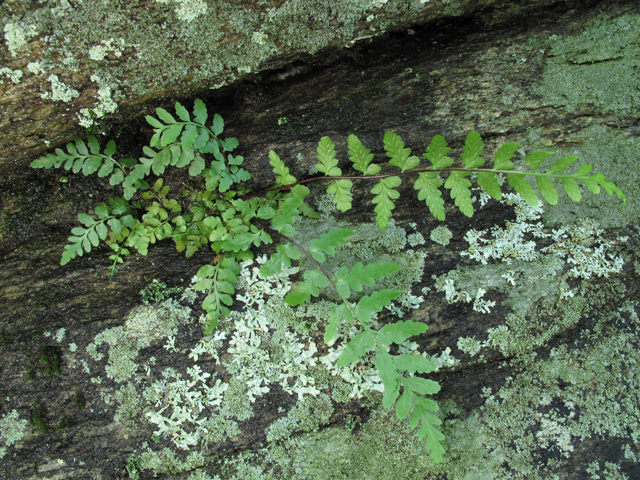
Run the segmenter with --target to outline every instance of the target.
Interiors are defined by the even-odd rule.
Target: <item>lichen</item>
[[[603,113],[612,113],[622,115],[632,115],[638,112],[640,101],[635,70],[640,67],[640,57],[637,46],[640,42],[640,20],[636,14],[626,14],[611,20],[604,14],[585,26],[579,34],[566,36],[552,35],[545,44],[545,52],[549,56],[538,91],[547,103],[556,107],[563,106],[573,113],[593,106]]]
[[[33,25],[29,25],[22,22],[9,22],[4,25],[4,35],[7,45],[8,50],[10,51],[12,56],[16,56],[19,49],[25,45],[26,45],[30,38],[38,34],[37,30]]]
[[[443,226],[439,226],[432,230],[430,234],[430,238],[433,242],[438,243],[444,246],[448,245],[452,236],[451,231],[447,227]]]
[[[73,99],[78,97],[80,93],[72,87],[65,84],[59,80],[58,76],[51,74],[48,79],[51,83],[51,92],[46,92],[40,95],[44,99],[48,99],[54,101],[71,102]]]
[[[0,440],[3,444],[0,448],[0,458],[3,458],[7,452],[7,448],[22,440],[24,436],[24,430],[26,429],[28,422],[26,419],[20,419],[18,411],[15,409],[4,415],[0,420]]]
[[[9,78],[12,82],[16,84],[20,83],[24,73],[22,70],[12,70],[7,67],[0,69],[0,76],[5,76]],[[4,80],[0,80],[0,84],[4,83]]]

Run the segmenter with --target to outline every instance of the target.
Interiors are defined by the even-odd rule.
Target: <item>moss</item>
[[[74,402],[77,407],[82,410],[86,407],[86,399],[83,393],[79,391],[74,397]]]
[[[40,360],[45,364],[44,372],[46,376],[53,375],[60,375],[60,359],[61,355],[56,348],[48,345],[42,345],[40,352]]]
[[[43,407],[39,401],[35,401],[34,404],[35,409],[31,414],[29,421],[31,425],[39,430],[44,434],[48,432],[49,428],[49,424],[46,418],[46,413]]]

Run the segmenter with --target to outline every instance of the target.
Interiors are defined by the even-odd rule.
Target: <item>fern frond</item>
[[[477,168],[483,165],[485,162],[480,156],[483,150],[483,143],[481,137],[477,131],[470,131],[467,135],[461,156],[467,169]]]
[[[195,274],[200,280],[192,287],[197,291],[203,291],[208,294],[201,307],[207,312],[208,323],[204,330],[204,334],[210,334],[217,326],[220,317],[229,315],[230,312],[228,307],[232,305],[233,301],[232,296],[235,292],[235,286],[238,281],[237,275],[239,275],[241,268],[234,257],[227,255],[221,259],[217,265],[205,265]]]
[[[386,229],[389,220],[395,207],[393,200],[399,198],[400,194],[393,188],[397,188],[401,183],[400,177],[394,176],[392,177],[387,177],[382,179],[371,189],[371,193],[376,195],[372,201],[377,206],[373,209],[377,213],[376,219],[378,227],[382,230]]]
[[[442,221],[445,219],[444,206],[444,200],[441,198],[442,194],[439,188],[443,185],[443,181],[438,176],[438,172],[428,173],[420,173],[414,185],[414,189],[418,191],[418,199],[425,201],[432,215],[437,219]]]
[[[338,161],[335,157],[335,148],[332,140],[328,137],[323,137],[319,142],[317,147],[318,159],[320,163],[316,165],[317,170],[323,173],[327,176],[334,177],[341,176],[342,172],[338,166]],[[341,179],[331,183],[327,188],[327,193],[332,194],[332,201],[340,211],[345,212],[351,208],[352,200],[351,190],[352,182],[347,179]]]
[[[395,263],[389,262],[384,262],[369,264],[363,267],[363,263],[359,262],[354,265],[350,271],[344,266],[339,269],[336,275],[334,283],[338,292],[343,298],[348,299],[351,294],[351,290],[361,293],[363,284],[373,288],[376,279],[377,280],[397,272],[401,267]]]
[[[344,212],[351,209],[353,198],[351,192],[352,184],[351,180],[345,179],[341,179],[331,183],[327,189],[327,193],[332,194],[332,201],[336,206],[339,211]]]
[[[316,269],[312,270],[306,270],[303,275],[304,281],[300,283],[296,289],[285,296],[285,300],[289,305],[294,306],[301,305],[310,302],[311,296],[312,295],[316,297],[320,295],[319,288],[329,287],[329,280],[320,269]]]
[[[335,256],[335,248],[343,244],[348,238],[354,234],[354,231],[346,229],[332,229],[327,232],[323,233],[319,239],[312,240],[309,250],[309,254],[317,261],[322,264],[326,259],[325,254],[331,256]]]
[[[457,171],[452,171],[449,175],[444,185],[444,187],[451,190],[451,196],[462,213],[468,217],[472,217],[474,210],[472,204],[470,186],[471,188],[471,182],[465,178],[471,172]]]
[[[380,166],[376,164],[371,164],[371,162],[374,158],[374,155],[370,153],[370,150],[366,149],[356,135],[349,135],[348,140],[348,150],[350,158],[354,165],[354,169],[361,172],[365,175],[377,175],[380,171]]]
[[[341,169],[337,166],[339,161],[335,157],[336,154],[334,145],[330,137],[325,136],[319,141],[317,149],[318,159],[320,163],[316,165],[317,170],[323,173],[327,176],[338,176],[342,175]]]
[[[384,136],[384,147],[390,160],[389,165],[399,167],[402,172],[413,169],[419,165],[419,159],[415,156],[410,156],[412,151],[408,148],[404,148],[404,143],[398,135],[392,132],[387,132]]]
[[[435,135],[432,139],[428,147],[423,156],[432,163],[432,168],[446,168],[452,165],[455,162],[451,158],[445,155],[452,149],[448,147],[446,140],[441,135]]]
[[[270,160],[270,164],[273,168],[273,171],[276,175],[276,185],[288,185],[296,183],[296,178],[289,173],[289,169],[274,151],[270,149],[269,156]]]

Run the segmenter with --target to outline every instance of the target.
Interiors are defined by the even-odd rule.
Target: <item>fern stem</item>
[[[446,168],[424,168],[420,169],[414,169],[403,172],[376,175],[362,176],[328,176],[314,177],[291,184],[273,187],[248,195],[241,197],[244,201],[256,197],[263,196],[272,191],[277,191],[288,190],[297,185],[317,181],[356,180],[369,180],[382,179],[397,176],[405,176],[415,174],[435,172],[458,172],[481,173],[490,173],[513,174],[538,177],[543,176],[558,178],[568,177],[574,179],[574,174],[554,174],[524,170],[508,170],[486,169],[447,168]]]

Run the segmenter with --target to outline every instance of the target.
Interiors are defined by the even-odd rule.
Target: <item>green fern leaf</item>
[[[87,144],[92,154],[96,155],[100,153],[100,145],[97,139],[94,135],[89,135],[87,138]]]
[[[190,164],[189,171],[190,176],[196,176],[202,173],[205,167],[205,162],[204,158],[199,155],[194,155],[194,157]]]
[[[179,102],[175,102],[175,107],[176,113],[180,119],[184,122],[190,122],[190,117],[188,112],[186,108],[182,106]]]
[[[370,153],[370,150],[366,149],[356,135],[349,135],[348,140],[348,144],[350,159],[354,165],[354,169],[361,172],[365,175],[377,175],[380,171],[380,166],[376,164],[371,164],[371,162],[374,158],[374,155]]]
[[[344,212],[351,209],[353,198],[351,192],[352,182],[347,179],[341,179],[331,183],[327,189],[327,193],[333,195],[332,200],[338,210]]]
[[[327,344],[333,340],[336,334],[337,328],[339,321],[340,316],[336,313],[333,313],[331,317],[328,320],[327,326],[326,326],[324,335],[323,340]],[[332,307],[332,312],[335,312],[336,306]]]
[[[556,174],[561,172],[578,160],[578,158],[574,156],[568,156],[560,159],[555,162],[550,168],[548,174]]]
[[[77,242],[65,245],[65,248],[61,260],[60,265],[64,266],[71,260],[77,256],[83,256],[83,251],[81,243],[81,239]],[[70,240],[75,237],[70,237],[69,240]]]
[[[537,194],[524,175],[518,174],[508,174],[507,178],[509,185],[513,187],[516,192],[528,203],[532,206],[537,206],[539,202]]]
[[[426,447],[431,451],[430,455],[434,462],[435,463],[441,463],[443,460],[444,449],[440,442],[445,439],[445,436],[433,426],[443,423],[439,419],[425,410],[416,401],[416,406],[411,415],[411,422],[414,418],[418,419],[415,422],[421,421],[421,425],[418,431],[418,437],[421,439],[427,436]]]
[[[204,126],[206,122],[207,118],[207,111],[206,107],[204,103],[201,99],[196,99],[194,102],[194,117],[195,122],[199,124]]]
[[[477,181],[479,186],[489,195],[493,198],[497,200],[501,200],[501,190],[495,173],[491,172],[483,172],[478,174],[478,178]],[[508,162],[512,167],[514,166],[510,163],[512,162]]]
[[[525,165],[532,170],[537,170],[540,166],[546,159],[549,156],[554,154],[556,152],[538,151],[532,153],[526,157],[525,161]]]
[[[343,244],[347,239],[355,233],[351,230],[345,229],[332,229],[327,232],[323,233],[319,239],[312,240],[309,250],[314,259],[320,263],[324,262],[326,259],[325,254],[331,256],[335,256],[335,248]]]
[[[414,189],[418,191],[418,200],[425,200],[425,201],[432,215],[437,219],[441,221],[445,220],[444,201],[441,197],[442,195],[440,188],[443,183],[436,172],[432,173],[420,173],[414,185]]]
[[[412,403],[411,398],[411,392],[405,388],[402,395],[398,401],[396,408],[396,414],[397,418],[401,420],[405,418],[409,415]]]
[[[302,196],[294,195],[289,195],[278,209],[275,217],[272,219],[271,224],[272,228],[281,231],[283,227],[293,224],[293,218],[299,214],[299,209],[303,202]]]
[[[224,122],[222,118],[219,114],[214,114],[214,116],[212,128],[213,133],[217,136],[218,136],[223,132],[224,128]],[[229,150],[230,151],[238,145],[233,146],[230,144],[229,146],[228,144]]]
[[[543,176],[539,176],[535,179],[539,190],[543,197],[549,204],[554,205],[558,204],[558,194],[556,189],[550,177]]]
[[[470,174],[467,172],[454,172],[456,171],[450,173],[445,183],[444,187],[451,190],[451,196],[462,213],[468,217],[472,217],[474,210],[472,205],[470,187],[471,183],[467,178],[463,178]]]
[[[398,369],[413,373],[429,373],[436,370],[436,365],[430,360],[420,355],[403,354],[403,355],[394,356],[393,360]]]
[[[335,157],[335,147],[330,137],[326,136],[319,141],[317,149],[318,159],[320,163],[315,165],[318,171],[323,173],[327,176],[342,176],[341,168],[337,167],[338,161]]]
[[[398,135],[392,132],[387,132],[384,136],[384,147],[390,160],[389,165],[399,167],[402,172],[413,169],[419,165],[419,161],[418,157],[410,156],[412,151],[408,148],[404,148],[404,143]]]
[[[381,179],[371,190],[371,193],[376,194],[372,201],[376,206],[374,210],[377,214],[376,220],[379,228],[382,230],[386,229],[389,220],[392,214],[391,212],[395,207],[395,206],[392,200],[399,198],[399,193],[393,189],[397,187],[401,184],[400,178],[396,176]]]
[[[176,141],[182,132],[184,124],[173,124],[163,132],[160,143],[161,147],[165,147]]]
[[[406,339],[414,335],[417,335],[425,332],[428,328],[425,324],[414,322],[409,320],[407,321],[401,321],[391,324],[387,324],[377,332],[377,340],[383,345],[388,346],[392,343],[401,344]]]
[[[273,168],[273,172],[277,175],[276,180],[276,185],[288,185],[296,183],[296,178],[289,174],[289,169],[274,151],[270,149],[269,156],[270,160],[270,164]]]
[[[407,377],[402,379],[403,386],[408,389],[414,392],[421,394],[425,394],[432,395],[440,391],[440,385],[436,382],[432,380],[425,379],[418,377]]]
[[[185,149],[193,146],[198,135],[197,127],[193,124],[189,124],[184,127],[184,131],[181,138],[181,146]]]
[[[465,167],[469,169],[477,168],[483,165],[484,161],[480,156],[483,150],[483,143],[481,137],[477,131],[471,131],[467,135],[461,156],[465,164]]]
[[[301,305],[309,302],[312,295],[317,297],[319,294],[319,287],[323,288],[329,285],[329,281],[327,278],[318,268],[314,270],[306,270],[303,275],[305,280],[299,284],[296,290],[294,290],[285,296],[285,300],[289,305],[294,306]]]
[[[500,147],[496,153],[494,160],[494,168],[500,170],[510,170],[514,168],[514,166],[511,159],[519,147],[519,143],[505,143]]]
[[[373,292],[371,296],[364,296],[359,300],[355,310],[356,315],[359,320],[365,324],[369,324],[371,320],[371,314],[374,312],[380,312],[384,307],[389,305],[401,292],[400,290],[392,290],[385,289]]]
[[[595,182],[604,188],[606,192],[611,196],[615,192],[619,199],[623,201],[623,205],[619,208],[624,208],[626,205],[626,199],[623,193],[614,183],[607,181],[605,176],[600,173],[599,173],[587,178]]]
[[[112,173],[114,168],[114,163],[110,161],[106,161],[100,168],[98,172],[98,177],[102,178]]]
[[[375,365],[378,371],[378,374],[384,385],[383,402],[383,407],[387,408],[394,404],[399,394],[399,375],[391,355],[384,349],[379,349],[376,356]]]
[[[85,144],[82,140],[77,140],[76,143],[76,148],[80,155],[86,156],[90,153],[89,152]]]
[[[97,155],[93,156],[93,155],[87,158],[84,163],[82,167],[83,175],[87,176],[94,173],[99,169],[102,164],[103,158]]]
[[[325,330],[324,338],[324,342],[327,343],[331,342],[335,337],[338,324],[341,319],[344,319],[347,323],[351,323],[353,319],[350,308],[348,306],[345,301],[345,303],[338,305],[332,306],[332,315],[328,321],[328,324]]]
[[[161,129],[165,127],[159,120],[154,117],[148,115],[146,116],[145,117],[146,121],[152,126],[157,129]]]
[[[175,124],[176,122],[173,116],[166,111],[165,109],[161,108],[156,108],[156,112],[159,118],[167,124]]]
[[[578,202],[581,200],[581,194],[580,189],[577,183],[574,179],[570,178],[562,178],[562,185],[565,191],[571,200]]]
[[[352,289],[357,292],[361,292],[363,288],[362,284],[373,287],[376,280],[395,273],[401,269],[400,265],[390,262],[383,262],[371,264],[363,267],[362,263],[357,262],[350,271],[344,266],[339,269],[334,282],[339,293],[345,298],[349,298]]]
[[[448,147],[446,140],[441,135],[435,135],[432,139],[426,151],[426,152],[422,155],[432,163],[433,168],[446,168],[452,165],[454,162],[452,158],[445,156],[452,149]]]
[[[364,331],[349,341],[339,358],[337,364],[340,367],[347,366],[361,358],[368,350],[375,347],[375,341],[373,336],[368,331]]]

